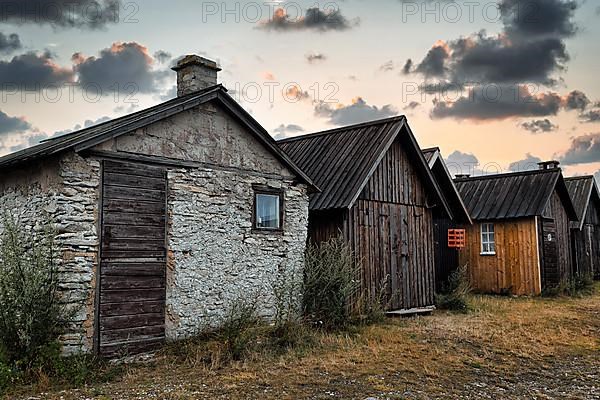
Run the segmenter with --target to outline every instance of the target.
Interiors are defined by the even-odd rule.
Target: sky
[[[169,69],[185,54],[198,54],[217,61],[223,70],[218,78],[238,101],[276,138],[295,136],[335,127],[402,114],[406,115],[421,147],[439,146],[452,172],[473,174],[503,172],[534,168],[539,160],[559,159],[566,175],[595,174],[600,179],[600,81],[597,77],[600,54],[600,2],[593,0],[445,0],[231,1],[137,0],[0,0],[0,155],[20,150],[44,140],[158,104],[175,96],[176,74]]]

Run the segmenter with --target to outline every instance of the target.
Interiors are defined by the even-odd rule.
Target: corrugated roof
[[[422,173],[429,188],[433,189],[448,213],[452,215],[446,202],[421,153],[404,116],[389,118],[283,140],[278,142],[281,147],[313,180],[322,192],[311,196],[310,206],[311,210],[320,210],[352,207],[357,198],[389,148],[397,137],[403,137],[407,146],[418,155],[420,162],[417,167]]]
[[[579,222],[574,224],[575,228],[582,229],[585,222],[585,217],[593,196],[600,201],[600,194],[596,185],[594,176],[582,176],[580,177],[575,177],[565,178],[565,182],[570,196],[578,216]]]
[[[216,100],[239,122],[249,129],[252,134],[285,165],[303,181],[317,190],[312,181],[279,147],[266,130],[232,98],[227,94],[227,90],[221,85],[217,85],[198,92],[176,98],[147,109],[88,128],[45,141],[35,146],[4,156],[0,158],[0,169],[5,169],[19,164],[48,156],[72,149],[78,152],[88,149],[111,138],[134,131],[139,128],[210,101]]]
[[[456,179],[455,184],[473,220],[496,220],[517,218],[538,216],[542,215],[553,193],[557,189],[569,216],[573,220],[577,220],[577,215],[574,209],[564,182],[561,170],[557,169],[539,170]]]

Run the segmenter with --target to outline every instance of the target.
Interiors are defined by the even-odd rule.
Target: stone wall
[[[275,315],[275,300],[273,296],[273,286],[280,273],[291,279],[301,276],[304,260],[304,253],[307,234],[308,198],[305,185],[293,185],[291,180],[276,180],[249,174],[215,170],[199,169],[195,170],[173,170],[169,172],[169,207],[170,221],[169,230],[170,254],[167,290],[167,337],[171,339],[186,337],[206,328],[218,325],[222,318],[236,303],[256,300],[260,314],[269,318]],[[284,233],[256,233],[252,231],[253,183],[284,190],[285,197]]]
[[[9,213],[25,230],[40,228],[47,220],[54,224],[57,233],[55,243],[60,255],[59,260],[60,286],[64,301],[76,310],[73,327],[63,336],[65,354],[80,351],[91,351],[93,342],[94,296],[95,275],[98,254],[97,213],[99,178],[99,162],[82,158],[74,153],[69,153],[61,157],[30,166],[3,176],[0,185],[0,211]]]

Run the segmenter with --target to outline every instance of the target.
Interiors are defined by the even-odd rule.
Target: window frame
[[[481,242],[480,255],[485,256],[496,256],[496,240],[495,223],[491,222],[480,223],[480,240]],[[489,245],[493,245],[493,250],[485,250],[486,244],[490,249]],[[489,241],[491,233],[493,236],[493,241]],[[484,240],[484,236],[485,234],[488,240]]]
[[[253,185],[253,194],[252,217],[252,232],[257,233],[271,233],[275,234],[282,233],[284,229],[285,220],[284,219],[285,211],[284,190],[261,185]],[[261,227],[257,226],[257,215],[258,195],[278,196],[279,202],[279,227],[275,228]]]

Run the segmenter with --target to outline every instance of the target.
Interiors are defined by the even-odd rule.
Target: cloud
[[[74,65],[74,69],[77,73],[79,83],[84,89],[100,87],[105,93],[112,93],[117,89],[131,95],[132,84],[137,93],[152,93],[158,90],[158,81],[162,79],[164,75],[153,70],[154,59],[149,55],[147,47],[135,42],[116,42],[109,48],[101,50],[98,57],[92,56],[86,57],[80,53],[75,53],[72,58]]]
[[[456,150],[447,157],[445,161],[449,170],[454,177],[454,175],[463,174],[474,175],[480,171],[476,168],[480,165],[478,158],[474,154],[470,153],[464,153],[458,150]]]
[[[309,64],[313,64],[319,62],[325,61],[327,58],[324,54],[320,53],[310,53],[305,56],[305,57],[307,61]]]
[[[372,106],[368,105],[364,99],[357,97],[352,102],[352,104],[346,106],[339,104],[335,109],[328,103],[321,102],[315,106],[315,115],[320,117],[327,118],[331,124],[340,126],[353,124],[385,118],[399,114],[396,108],[389,104],[382,107]]]
[[[284,125],[286,124],[281,124],[280,126],[275,129],[274,128],[275,137],[274,135],[275,140],[279,140],[284,139],[288,137],[294,136],[294,135],[305,131],[302,127],[298,125],[292,124]]]
[[[564,70],[564,65],[569,59],[564,43],[560,39],[552,38],[546,38],[533,41],[512,41],[502,36],[487,36],[484,31],[474,35],[449,42],[438,42],[430,50],[415,70],[426,78],[438,78],[461,84],[468,82],[474,82],[482,84],[491,83],[519,83],[530,82],[546,84],[554,84],[557,80],[552,76],[555,72]]]
[[[404,106],[404,110],[413,110],[421,106],[421,103],[415,101],[411,101],[405,108]]]
[[[583,111],[587,108],[590,103],[589,99],[582,91],[575,90],[569,93],[565,101],[565,108],[568,110],[576,110]]]
[[[597,110],[590,110],[584,113],[580,114],[580,119],[582,122],[589,123],[600,122],[600,109],[595,109]]]
[[[1,111],[0,112],[0,135],[5,135],[10,133],[14,133],[23,132],[28,130],[32,128],[31,124],[22,117],[12,117]]]
[[[416,67],[415,71],[423,75],[427,78],[434,77],[442,77],[446,75],[447,69],[445,65],[446,61],[450,56],[450,51],[446,43],[438,41],[428,52],[424,59]]]
[[[402,69],[402,73],[406,75],[412,72],[413,63],[412,59],[408,58]]]
[[[166,51],[162,50],[157,50],[153,55],[154,59],[159,63],[161,64],[165,64],[172,60],[172,54]]]
[[[479,87],[470,89],[468,96],[463,96],[454,102],[440,101],[434,101],[434,106],[430,114],[432,119],[453,118],[460,120],[500,120],[515,117],[537,117],[557,114],[563,103],[562,97],[555,93],[530,94],[526,87],[512,87],[495,86],[483,88]]]
[[[571,21],[578,6],[577,1],[551,0],[502,0],[499,4],[499,8],[504,22],[507,33],[512,37],[523,38],[555,36],[556,37],[568,37],[574,35],[577,30],[577,26]]]
[[[118,22],[121,4],[120,0],[21,0],[17,1],[11,0],[0,0],[0,7],[2,11],[2,22],[20,25],[24,24],[49,25],[59,28],[71,28],[94,29],[102,28],[109,24]]]
[[[331,31],[342,31],[350,29],[358,25],[360,21],[358,18],[352,21],[343,16],[340,10],[326,11],[322,11],[317,7],[307,9],[305,15],[294,18],[289,16],[283,8],[277,8],[274,13],[271,19],[265,22],[261,23],[260,28],[268,30],[281,31],[283,32],[288,31],[313,30],[322,32]]]
[[[423,75],[430,90],[436,90],[436,84],[463,86],[475,89],[486,84],[510,85],[539,84],[553,87],[558,81],[557,75],[565,70],[570,57],[566,49],[565,39],[575,34],[577,29],[572,20],[578,5],[576,1],[570,0],[500,0],[500,9],[504,28],[497,35],[489,35],[484,31],[449,41],[437,41],[412,71]],[[568,109],[581,109],[583,97],[572,97],[565,107],[574,107]]]
[[[0,53],[9,54],[13,52],[22,48],[22,46],[19,35],[15,33],[9,34],[8,36],[1,32],[0,33]]]
[[[10,61],[0,61],[0,80],[3,84],[1,90],[7,90],[14,85],[14,89],[25,87],[27,89],[41,88],[47,85],[61,85],[68,82],[72,82],[74,78],[74,72],[70,69],[61,67],[54,62],[53,56],[49,51],[39,54],[34,52],[30,52],[13,57]]]
[[[392,60],[386,62],[379,67],[379,70],[385,72],[393,71],[395,67],[394,64]]]
[[[600,161],[600,133],[596,133],[572,138],[570,147],[569,148],[560,159],[561,163],[568,165],[598,162]]]
[[[523,122],[521,125],[522,128],[534,134],[539,133],[544,133],[554,131],[558,129],[558,126],[553,123],[548,119],[543,119],[539,120],[535,120],[528,122]]]
[[[65,135],[71,133],[100,124],[111,120],[111,118],[107,116],[104,116],[94,120],[89,119],[80,124],[75,125],[73,128],[54,132],[50,137],[52,138]]]
[[[513,172],[517,172],[530,170],[534,170],[538,169],[538,163],[543,161],[538,157],[534,156],[529,153],[527,153],[524,159],[514,162],[509,165],[508,169]]]
[[[288,88],[285,93],[285,98],[287,101],[295,103],[295,102],[307,100],[308,101],[312,100],[311,99],[309,93],[306,91],[302,91],[298,86],[294,85]]]

